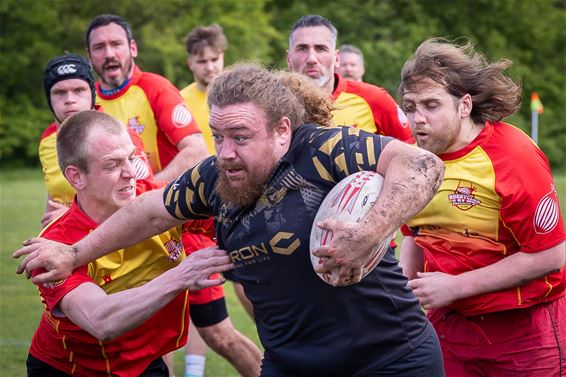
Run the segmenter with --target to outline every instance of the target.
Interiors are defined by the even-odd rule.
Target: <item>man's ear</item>
[[[462,118],[466,118],[470,115],[473,108],[473,102],[470,94],[466,93],[461,99],[460,112]]]
[[[286,57],[287,67],[289,70],[293,70],[292,69],[290,58],[289,50],[287,48],[286,53]]]
[[[287,143],[291,138],[292,134],[292,127],[290,119],[286,117],[282,117],[279,122],[278,126],[276,127],[275,131],[277,134],[280,144],[283,145]]]
[[[64,175],[67,180],[75,190],[83,189],[86,185],[86,175],[77,167],[73,165],[70,165],[65,168]]]
[[[138,54],[138,50],[136,41],[134,40],[136,39],[132,39],[129,44],[131,54],[133,58],[136,58]]]

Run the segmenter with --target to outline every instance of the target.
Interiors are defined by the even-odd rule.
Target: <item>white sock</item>
[[[203,377],[205,368],[206,357],[201,355],[191,355],[185,355],[185,377]]]

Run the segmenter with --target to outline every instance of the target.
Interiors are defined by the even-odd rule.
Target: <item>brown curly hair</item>
[[[275,77],[281,80],[294,93],[304,106],[305,110],[305,115],[303,123],[314,123],[324,127],[333,127],[332,116],[331,112],[335,107],[330,97],[320,88],[313,83],[311,79],[301,74],[294,72],[280,71],[275,73]]]

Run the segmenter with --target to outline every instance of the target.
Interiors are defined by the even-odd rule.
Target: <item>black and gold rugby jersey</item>
[[[172,216],[181,219],[214,216],[216,235],[220,248],[228,250],[237,268],[230,272],[244,287],[247,297],[252,301],[259,335],[268,358],[284,370],[299,376],[360,376],[378,369],[402,356],[422,343],[431,333],[432,329],[411,292],[392,252],[388,253],[376,268],[358,284],[344,287],[332,287],[321,280],[312,269],[309,253],[309,238],[314,217],[324,197],[338,181],[357,171],[375,170],[382,147],[392,139],[352,128],[319,128],[313,125],[302,125],[294,133],[290,149],[280,161],[260,198],[251,206],[244,208],[229,207],[222,203],[215,189],[218,176],[214,157],[208,158],[170,184],[164,191],[165,206]]]

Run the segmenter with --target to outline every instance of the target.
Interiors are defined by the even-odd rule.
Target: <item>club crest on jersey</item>
[[[164,246],[169,253],[168,261],[172,262],[176,262],[175,261],[179,260],[180,257],[184,250],[182,244],[182,242],[178,240],[170,239],[170,240],[166,242]]]
[[[192,120],[192,115],[191,113],[184,103],[179,103],[181,104],[176,105],[171,114],[172,121],[176,127],[180,128],[188,126]]]
[[[145,126],[144,125],[139,123],[139,116],[135,116],[135,117],[129,119],[127,123],[128,127],[132,128],[137,134],[141,135],[143,132],[145,128]]]
[[[555,228],[558,223],[560,210],[559,212],[558,196],[555,185],[551,184],[551,191],[544,195],[540,200],[537,206],[533,220],[533,224],[536,234],[545,234],[550,232]]]
[[[481,203],[481,201],[475,197],[474,193],[477,189],[471,185],[471,182],[469,187],[461,186],[461,180],[459,184],[455,190],[453,194],[448,194],[448,199],[452,205],[456,207],[461,210],[465,211],[470,209]]]

